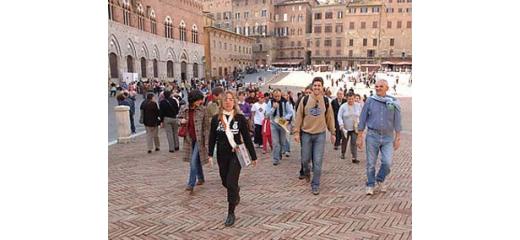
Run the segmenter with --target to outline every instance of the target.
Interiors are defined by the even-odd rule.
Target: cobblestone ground
[[[331,143],[327,144],[321,180],[320,194],[316,196],[311,193],[309,184],[298,178],[300,151],[299,145],[292,142],[292,157],[282,159],[281,164],[277,166],[272,165],[268,155],[260,153],[259,165],[255,168],[242,170],[239,183],[241,187],[241,201],[236,210],[237,219],[233,227],[225,227],[223,223],[227,213],[226,192],[221,183],[216,164],[212,170],[208,165],[204,167],[206,183],[196,187],[193,195],[188,195],[184,188],[187,181],[189,165],[181,160],[178,152],[169,153],[164,132],[160,130],[161,144],[161,151],[147,154],[144,135],[137,137],[133,143],[122,145],[118,144],[109,147],[108,158],[109,181],[108,204],[109,239],[411,239],[412,227],[412,166],[411,151],[412,147],[411,98],[403,98],[403,129],[401,147],[395,154],[391,173],[387,180],[388,192],[369,196],[365,195],[365,151],[360,152],[361,163],[357,165],[351,163],[350,159],[341,160],[339,151],[334,151]]]

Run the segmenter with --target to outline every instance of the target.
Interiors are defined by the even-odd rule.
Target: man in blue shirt
[[[282,128],[277,119],[281,119],[286,122],[293,116],[293,110],[291,105],[287,101],[287,100],[282,98],[282,94],[280,89],[275,89],[273,92],[273,100],[269,101],[266,107],[266,117],[270,118],[271,127],[272,145],[273,143],[272,160],[274,166],[278,165],[282,157],[283,145],[286,140],[287,129]]]
[[[400,145],[401,117],[401,111],[398,99],[392,96],[385,95],[389,88],[387,80],[380,80],[375,83],[376,95],[369,97],[363,107],[360,117],[358,128],[357,146],[360,150],[363,145],[363,132],[367,127],[366,146],[366,156],[367,162],[366,166],[367,176],[367,182],[366,195],[374,195],[374,188],[377,181],[377,191],[386,192],[386,186],[384,183],[385,178],[390,172],[393,151],[398,149]],[[375,173],[375,165],[380,151],[381,153],[381,166],[376,178]]]

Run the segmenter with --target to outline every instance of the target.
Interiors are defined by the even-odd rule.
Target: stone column
[[[130,135],[131,135],[130,124],[130,118],[129,113],[130,107],[126,106],[115,106],[114,109],[116,116],[117,127],[118,137],[118,143],[129,143],[131,138]]]

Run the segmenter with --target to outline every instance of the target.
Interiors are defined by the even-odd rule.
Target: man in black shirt
[[[160,109],[161,127],[165,128],[165,130],[169,146],[169,152],[179,151],[178,125],[177,115],[179,111],[179,101],[171,96],[171,91],[167,90],[164,93],[164,99],[159,103]]]

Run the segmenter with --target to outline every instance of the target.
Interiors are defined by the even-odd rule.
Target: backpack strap
[[[303,102],[303,117],[305,117],[305,108],[308,101],[309,97],[307,94],[305,97],[304,95]]]

